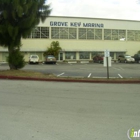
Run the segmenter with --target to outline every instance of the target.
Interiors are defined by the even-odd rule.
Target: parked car
[[[93,62],[98,63],[103,63],[103,60],[104,56],[102,55],[97,55],[93,57]]]
[[[37,55],[30,55],[29,60],[29,64],[34,63],[38,64],[39,62],[39,56]]]
[[[135,59],[129,55],[120,55],[118,56],[118,60],[121,64],[121,62],[128,63],[129,62],[134,63],[135,61]]]
[[[135,54],[134,56],[135,62],[140,63],[140,54]]]
[[[45,62],[46,64],[49,63],[56,64],[56,58],[52,55],[47,55],[45,58]]]

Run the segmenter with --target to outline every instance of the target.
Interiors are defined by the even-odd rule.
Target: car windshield
[[[131,56],[124,56],[127,58],[131,58]]]
[[[49,56],[51,57],[47,57],[50,58],[55,58],[53,56]]]
[[[53,56],[47,56],[47,58],[56,58]]]
[[[39,58],[36,56],[31,56],[31,58]]]

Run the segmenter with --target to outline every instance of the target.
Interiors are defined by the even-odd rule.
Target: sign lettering
[[[50,26],[57,27],[69,27],[67,26],[74,27],[90,27],[103,28],[104,26],[104,24],[102,23],[88,23],[74,22],[69,22],[71,23],[66,22],[52,21],[50,21]]]

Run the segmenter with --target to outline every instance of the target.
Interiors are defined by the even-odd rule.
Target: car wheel
[[[124,62],[127,63],[126,59]]]

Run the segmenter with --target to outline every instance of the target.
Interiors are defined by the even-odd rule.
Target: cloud
[[[83,17],[100,18],[106,18],[121,19],[140,20],[140,15],[139,17],[140,9],[140,0],[81,0],[48,0],[48,3],[51,3],[52,11],[51,15],[54,16],[66,16]]]

